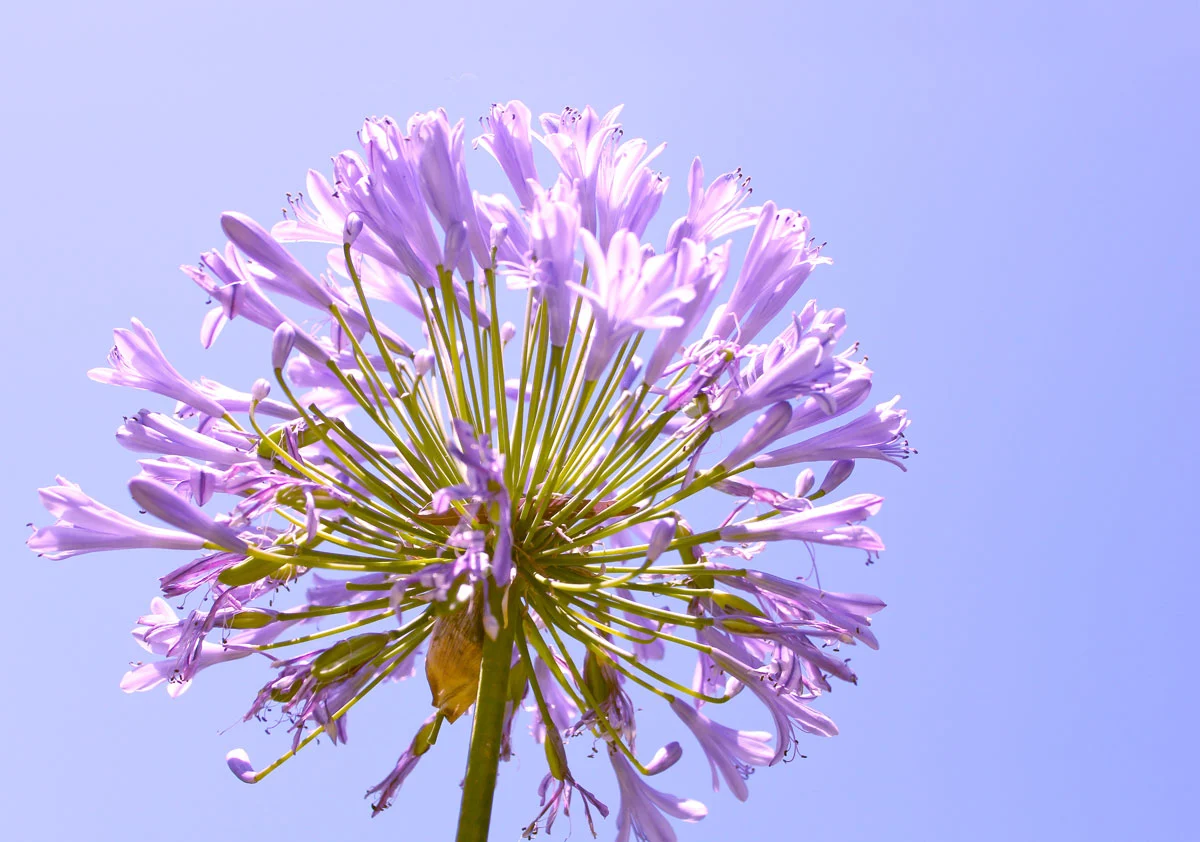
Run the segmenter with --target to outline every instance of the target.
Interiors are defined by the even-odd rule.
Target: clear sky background
[[[538,113],[591,102],[602,110],[623,101],[626,135],[670,142],[661,163],[679,203],[691,155],[702,154],[711,174],[740,166],[753,176],[757,197],[804,210],[837,265],[816,274],[804,292],[848,309],[851,337],[864,340],[881,399],[902,392],[919,453],[906,475],[885,465],[862,465],[851,486],[889,497],[877,524],[890,548],[871,569],[855,554],[822,556],[826,586],[879,593],[890,605],[877,621],[882,650],[858,653],[859,687],[839,688],[826,703],[843,735],[803,743],[808,759],[754,774],[748,804],[711,792],[700,754],[654,783],[707,801],[711,815],[680,839],[956,840],[1192,838],[1196,792],[1195,520],[1197,385],[1198,5],[1188,3],[893,2],[298,3],[18,3],[6,12],[0,68],[7,411],[3,415],[6,592],[0,653],[0,807],[6,839],[451,839],[467,727],[450,728],[389,811],[373,821],[362,793],[389,770],[429,704],[418,681],[375,694],[353,718],[348,746],[316,746],[255,788],[236,781],[222,757],[241,744],[263,763],[288,740],[236,723],[266,675],[247,660],[204,675],[184,697],[121,694],[116,683],[138,650],[128,634],[174,557],[152,551],[41,562],[22,547],[29,521],[46,522],[34,491],[61,471],[97,497],[134,511],[124,487],[135,458],[112,440],[122,416],[159,402],[85,379],[109,349],[111,329],[136,314],[153,327],[181,371],[212,374],[244,388],[266,367],[269,335],[236,322],[208,354],[197,342],[204,297],[176,268],[221,241],[218,213],[237,208],[269,221],[310,168],[351,144],[362,116],[442,107],[472,124],[492,101],[522,98]],[[535,813],[541,751],[522,734],[517,762],[503,768],[492,838],[510,841]],[[676,737],[661,714],[647,712],[641,745]],[[606,762],[579,761],[587,779],[609,779]],[[474,174],[495,171],[482,151],[468,159]],[[764,566],[786,571],[795,559],[778,551]],[[578,816],[572,839],[589,838]]]

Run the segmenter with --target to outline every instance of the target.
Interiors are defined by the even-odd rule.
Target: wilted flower
[[[690,167],[688,214],[673,224],[661,252],[643,238],[668,182],[648,165],[663,150],[623,136],[617,111],[569,110],[541,117],[539,134],[524,104],[493,105],[474,144],[490,152],[510,181],[516,198],[473,192],[467,174],[463,124],[438,111],[415,115],[404,127],[389,118],[367,120],[359,134],[362,150],[335,156],[332,178],[311,171],[307,191],[271,231],[239,212],[220,217],[228,242],[183,271],[219,304],[202,322],[204,346],[237,320],[265,327],[263,360],[238,389],[179,373],[144,324],[117,330],[109,366],[91,377],[177,400],[173,414],[142,409],[116,431],[120,445],[146,456],[128,488],[139,507],[167,526],[147,525],[97,502],[63,478],[40,494],[55,523],[34,531],[29,548],[52,560],[107,549],[160,548],[201,553],[161,578],[163,595],[198,603],[181,616],[157,596],[133,633],[151,658],[126,674],[122,689],[183,691],[202,670],[233,659],[260,658],[269,674],[245,716],[286,722],[292,743],[278,760],[257,770],[241,749],[230,751],[228,765],[242,781],[257,782],[320,735],[344,742],[350,709],[386,681],[409,677],[421,657],[434,710],[370,796],[375,814],[387,807],[444,726],[475,709],[458,840],[485,839],[498,764],[512,755],[513,722],[524,712],[548,762],[528,837],[580,804],[590,825],[613,812],[584,785],[591,770],[569,760],[570,744],[589,735],[610,761],[618,783],[617,839],[675,840],[669,817],[697,822],[708,808],[645,782],[677,762],[683,749],[672,742],[650,757],[635,743],[638,694],[667,704],[693,735],[719,782],[744,801],[749,773],[787,757],[798,731],[832,736],[837,726],[814,707],[834,680],[858,681],[838,651],[859,641],[876,648],[870,619],[884,604],[872,596],[826,592],[786,553],[772,574],[746,566],[772,542],[857,548],[873,558],[884,546],[867,522],[883,499],[863,492],[825,503],[863,458],[898,463],[909,455],[906,412],[890,401],[841,426],[821,427],[865,402],[873,374],[842,341],[846,314],[807,301],[765,345],[755,342],[825,258],[797,211],[747,205],[752,191],[739,169],[706,184],[699,158]],[[775,734],[718,723],[718,707],[748,688],[775,721]],[[729,503],[728,517],[694,526],[683,513],[701,493]],[[331,245],[324,272],[307,268],[286,246],[303,240]],[[694,675],[672,675],[663,657],[670,648],[695,653]],[[814,462],[777,491],[761,468]],[[546,147],[560,172],[539,181],[534,141]],[[733,259],[742,261],[724,303],[717,303]],[[273,295],[313,311],[287,315]],[[713,243],[748,228],[747,244]]]

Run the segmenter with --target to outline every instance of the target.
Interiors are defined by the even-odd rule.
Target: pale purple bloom
[[[581,111],[567,107],[559,114],[544,114],[539,118],[544,134],[538,137],[555,158],[566,177],[578,185],[582,225],[589,231],[596,232],[597,179],[605,149],[620,128],[617,118],[622,109],[619,105],[602,118],[589,105]]]
[[[907,471],[902,462],[912,453],[903,435],[909,423],[906,410],[895,410],[899,395],[888,401],[877,405],[869,412],[842,426],[804,441],[772,451],[760,457],[757,463],[763,467],[834,460],[875,459],[886,461]]]
[[[202,376],[195,384],[201,392],[218,403],[228,413],[246,413],[249,409],[254,397],[250,393],[242,392]],[[300,417],[300,412],[292,405],[273,400],[258,401],[257,412],[261,415],[265,415],[284,420],[293,420]],[[201,410],[180,401],[176,406],[175,415],[180,418],[194,417]],[[210,422],[216,416],[208,416],[209,422],[202,419],[201,426]],[[243,435],[243,444],[249,444],[249,439]]]
[[[197,674],[210,666],[247,657],[255,653],[255,646],[272,640],[280,635],[290,624],[284,623],[238,632],[227,637],[220,644],[203,640],[203,633],[215,626],[208,616],[196,612],[182,621],[165,600],[155,597],[151,602],[151,613],[140,617],[132,633],[135,639],[147,652],[159,656],[161,660],[138,664],[123,676],[119,686],[125,693],[144,692],[166,683],[169,695],[175,697],[186,691]]]
[[[84,493],[79,486],[61,477],[56,477],[57,485],[39,489],[42,504],[56,520],[53,525],[37,529],[26,541],[30,549],[42,556],[57,560],[95,551],[143,548],[174,549],[200,549],[204,543],[204,538],[184,532],[148,526],[103,505]]]
[[[224,253],[212,249],[200,257],[201,266],[208,272],[186,265],[180,269],[221,305],[209,315],[219,316],[202,337],[202,342],[206,348],[211,346],[224,322],[240,316],[254,323],[272,330],[285,323],[294,325],[267,297],[260,288],[250,265],[237,251],[233,243],[228,243]],[[322,360],[324,355],[317,343],[304,330],[296,330],[296,340],[302,352]]]
[[[580,714],[579,708],[552,677],[550,670],[542,659],[538,657],[534,666],[534,676],[542,690],[547,709],[552,721],[551,725],[561,735],[567,735]],[[532,716],[530,727],[531,735],[539,742],[544,742],[546,738],[547,723],[543,719],[540,709],[534,702],[526,706]],[[560,670],[566,667],[560,658],[558,665]]]
[[[191,429],[165,415],[142,409],[135,417],[127,418],[116,434],[117,441],[125,448],[137,452],[146,452],[185,457],[206,461],[220,467],[228,467],[236,464],[255,460],[255,456]]]
[[[680,347],[702,318],[725,277],[729,256],[729,246],[725,244],[706,252],[700,243],[685,238],[679,243],[675,267],[675,288],[690,286],[695,293],[690,301],[682,302],[676,311],[680,323],[662,330],[657,344],[644,369],[643,378],[646,383],[652,385],[658,381],[675,355],[681,351]]]
[[[794,692],[778,681],[778,675],[769,667],[754,667],[720,650],[715,650],[711,657],[716,664],[739,681],[741,686],[750,690],[766,707],[774,720],[777,733],[777,747],[769,765],[774,765],[784,758],[788,750],[794,742],[794,728],[798,727],[806,733],[821,736],[835,736],[839,731],[831,719],[810,707],[809,703],[816,699],[816,695],[805,695]]]
[[[524,103],[514,100],[503,106],[494,103],[483,121],[489,130],[474,141],[475,146],[485,148],[498,162],[512,185],[522,207],[529,209],[533,206],[534,194],[528,182],[537,180],[532,148],[531,113]]]
[[[596,192],[596,237],[601,246],[606,248],[618,231],[627,230],[635,233],[639,238],[644,234],[648,224],[658,209],[670,180],[646,166],[664,150],[666,144],[661,144],[647,154],[648,145],[644,139],[634,138],[621,144],[614,149],[611,143],[604,146],[597,175]]]
[[[523,256],[524,263],[509,266],[508,282],[511,289],[533,288],[541,307],[546,308],[551,344],[557,347],[565,345],[568,336],[573,298],[570,288],[579,276],[575,254],[580,228],[580,218],[577,195],[565,181],[559,181],[551,191],[538,191],[529,216],[529,253]]]
[[[131,329],[114,329],[114,346],[108,355],[112,368],[97,368],[89,371],[88,376],[99,382],[145,390],[176,399],[218,418],[226,412],[222,406],[205,395],[191,382],[185,379],[167,360],[151,331],[135,318],[131,320]]]
[[[511,582],[514,571],[512,556],[513,537],[511,530],[511,500],[507,491],[504,474],[505,458],[493,449],[487,436],[476,437],[471,427],[463,421],[455,421],[454,425],[458,445],[449,447],[450,453],[465,466],[467,477],[466,483],[444,489],[440,492],[442,500],[457,499],[467,500],[477,505],[496,504],[499,512],[499,522],[494,553],[490,565],[492,574],[499,585],[503,586]],[[446,511],[446,502],[435,506],[435,510]]]
[[[801,313],[793,315],[792,323],[770,344],[750,357],[733,382],[720,393],[712,420],[713,430],[724,429],[754,411],[781,400],[790,400],[809,395],[819,398],[844,364],[832,351],[845,329],[844,310],[817,311],[815,302],[810,301]]]
[[[707,808],[701,802],[668,794],[650,787],[634,769],[627,759],[616,750],[609,750],[609,758],[617,778],[621,800],[616,819],[617,831],[616,842],[629,842],[634,839],[644,842],[674,842],[678,838],[665,816],[670,816],[686,822],[696,822],[707,816]]]
[[[813,246],[808,237],[809,225],[807,218],[792,210],[777,211],[775,204],[768,201],[761,209],[753,236],[729,301],[718,310],[709,325],[708,334],[724,338],[733,337],[743,344],[751,342],[758,333],[790,300],[816,266],[831,261],[820,256],[820,246]]]
[[[693,160],[688,179],[689,205],[687,215],[674,223],[667,238],[667,248],[678,247],[685,238],[705,243],[754,225],[761,212],[759,207],[741,207],[753,191],[749,186],[750,177],[742,175],[741,170],[720,175],[706,188],[704,184],[704,172],[700,157]]]
[[[753,771],[752,767],[769,765],[774,754],[769,745],[770,734],[765,732],[736,730],[717,723],[700,713],[691,706],[677,699],[671,702],[671,708],[695,735],[710,763],[714,791],[719,789],[719,776],[723,777],[731,791],[740,801],[745,801],[749,794],[745,781]]]
[[[403,134],[392,118],[371,118],[365,121],[359,136],[366,159],[347,151],[333,159],[337,186],[348,207],[362,217],[366,228],[371,230],[390,248],[402,271],[425,288],[436,284],[436,266],[442,263],[443,255],[432,225],[426,203],[421,191],[418,144]]]
[[[675,284],[676,254],[648,255],[633,232],[623,231],[614,236],[606,254],[590,232],[583,230],[580,235],[588,262],[589,282],[587,287],[572,284],[573,288],[590,303],[594,331],[585,364],[585,379],[596,380],[623,342],[639,330],[676,327],[683,322],[676,312],[679,306],[695,299],[696,293],[691,279]]]
[[[451,255],[451,235],[461,238],[456,252],[460,257],[464,254],[460,247],[466,245],[480,266],[490,266],[489,246],[486,237],[490,230],[481,230],[466,173],[463,151],[464,123],[461,119],[452,127],[445,111],[437,110],[413,116],[408,125],[409,136],[419,145],[418,162],[421,179],[422,194],[431,213],[446,233],[446,244],[442,261],[445,267],[459,267],[465,280],[474,279],[470,258],[463,260]]]
[[[857,525],[877,513],[884,499],[876,495],[858,494],[837,502],[796,513],[761,521],[736,523],[721,529],[721,539],[728,541],[758,541],[797,540],[859,548],[877,552],[884,549],[881,539],[872,529]]]

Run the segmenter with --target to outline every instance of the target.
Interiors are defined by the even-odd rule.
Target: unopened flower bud
[[[501,343],[506,344],[512,340],[516,332],[516,328],[513,322],[509,321],[505,321],[500,327],[500,333]]]
[[[367,633],[341,640],[318,655],[312,662],[312,674],[318,681],[325,682],[332,681],[347,676],[380,653],[392,638],[387,633]]]
[[[459,266],[465,255],[467,242],[467,231],[466,226],[461,220],[452,225],[446,232],[444,246],[443,267],[448,271],[452,271]]]
[[[272,368],[276,371],[282,370],[296,343],[296,335],[295,330],[291,324],[285,321],[280,324],[275,330],[272,343]]]
[[[652,530],[648,545],[647,558],[653,563],[665,550],[675,536],[677,527],[674,518],[665,518],[657,522]]]
[[[673,741],[658,750],[646,766],[647,774],[654,775],[662,772],[673,766],[682,757],[682,750],[679,743]]]
[[[507,237],[508,231],[507,225],[500,223],[496,223],[491,226],[489,233],[489,247],[494,250],[499,248],[503,244]]]
[[[823,496],[832,492],[843,483],[851,474],[855,465],[854,460],[836,460],[831,466],[821,484],[818,494]]]
[[[815,484],[815,473],[809,468],[804,468],[797,476],[795,484],[795,492],[794,496],[798,498],[807,496],[810,492]]]
[[[791,405],[785,400],[771,406],[759,416],[740,442],[721,463],[718,467],[732,468],[736,467],[772,443],[783,431],[791,419],[792,413]]]
[[[424,348],[417,351],[414,356],[414,367],[418,376],[423,376],[432,369],[434,361],[434,355],[429,349]]]
[[[264,400],[269,394],[271,390],[271,384],[263,378],[257,378],[254,382],[251,388],[251,394],[254,401],[257,402]]]
[[[345,223],[343,235],[343,242],[344,246],[349,246],[355,241],[361,232],[363,227],[363,220],[360,215],[354,212],[350,212],[347,216]]]

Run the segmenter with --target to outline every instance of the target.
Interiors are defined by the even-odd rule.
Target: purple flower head
[[[618,841],[674,842],[673,820],[697,821],[707,808],[646,784],[677,765],[683,749],[670,741],[643,765],[636,745],[657,720],[637,714],[665,701],[696,739],[719,784],[744,801],[750,772],[785,758],[802,732],[831,737],[838,729],[819,708],[837,681],[856,683],[846,646],[876,647],[878,598],[823,589],[816,556],[858,547],[872,562],[884,545],[874,529],[883,498],[859,489],[830,503],[832,491],[868,480],[873,460],[898,463],[909,455],[906,412],[891,401],[867,410],[873,374],[855,344],[844,348],[845,313],[791,300],[823,258],[802,214],[750,203],[749,181],[738,169],[707,182],[699,157],[688,172],[686,212],[663,237],[652,223],[672,181],[657,169],[664,146],[624,136],[617,110],[567,109],[531,123],[530,110],[517,101],[491,106],[472,154],[461,122],[441,110],[364,120],[354,149],[334,156],[331,175],[312,171],[271,230],[240,212],[220,216],[228,242],[183,271],[210,299],[199,319],[202,345],[253,323],[262,347],[230,383],[182,377],[141,323],[117,332],[111,365],[92,377],[174,398],[174,409],[131,413],[116,434],[121,445],[143,456],[128,489],[136,502],[165,525],[148,526],[98,503],[64,480],[40,493],[54,523],[36,529],[27,544],[50,558],[138,547],[190,550],[156,584],[180,609],[157,597],[133,631],[146,653],[120,680],[127,693],[161,687],[176,696],[209,667],[236,660],[267,671],[243,716],[289,735],[281,757],[257,770],[240,748],[226,757],[237,778],[255,784],[314,741],[345,743],[351,708],[411,677],[434,708],[385,778],[367,792],[374,815],[388,807],[443,728],[470,714],[471,750],[463,785],[463,826],[485,827],[499,764],[520,757],[524,724],[546,760],[529,838],[581,805],[590,831],[610,810],[575,777],[579,745],[609,755],[621,799],[613,821]],[[714,708],[732,711],[760,704],[775,721],[772,735],[712,721]],[[487,152],[508,193],[482,193],[468,175]],[[557,165],[544,181],[533,164],[536,139]],[[787,492],[762,467],[794,464]],[[745,255],[731,289],[722,286],[733,255]],[[790,313],[792,319],[767,342],[768,323]]]

